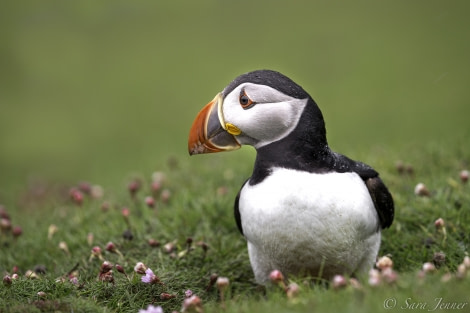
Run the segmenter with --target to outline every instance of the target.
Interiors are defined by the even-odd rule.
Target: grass
[[[359,310],[368,312],[385,310],[384,301],[391,298],[396,299],[398,309],[425,303],[430,308],[434,308],[436,298],[459,303],[469,302],[470,277],[462,279],[454,277],[448,282],[441,281],[445,273],[454,273],[468,251],[470,227],[470,213],[467,208],[470,203],[469,185],[460,181],[459,172],[469,160],[460,147],[446,152],[434,147],[424,148],[404,162],[413,166],[414,174],[398,173],[394,165],[397,159],[381,157],[392,152],[382,150],[368,161],[382,166],[382,175],[394,194],[397,208],[397,217],[392,227],[384,232],[381,255],[390,254],[399,275],[397,282],[376,287],[368,286],[367,277],[361,277],[362,289],[357,290],[350,286],[341,290],[333,290],[322,285],[316,285],[301,277],[292,279],[302,287],[299,295],[293,299],[287,298],[281,289],[273,285],[265,290],[254,284],[243,237],[237,231],[231,210],[234,197],[250,168],[249,161],[250,155],[240,155],[248,161],[229,168],[225,162],[229,155],[222,155],[201,162],[200,167],[194,168],[190,160],[171,159],[162,169],[165,179],[157,192],[151,190],[151,173],[134,174],[117,191],[110,191],[104,186],[104,197],[96,199],[85,195],[83,203],[78,204],[69,198],[69,186],[40,183],[30,186],[22,198],[24,202],[20,211],[9,210],[13,224],[20,224],[25,233],[15,239],[10,234],[2,233],[1,271],[11,273],[16,265],[21,276],[10,285],[0,287],[0,312],[37,312],[136,312],[150,304],[161,305],[165,311],[180,310],[185,291],[189,289],[202,298],[205,312],[219,312],[223,309],[228,312],[271,312],[282,311],[303,312],[333,310],[349,312]],[[128,277],[114,270],[114,283],[102,282],[98,278],[102,261],[90,252],[95,245],[101,247],[103,259],[123,266]],[[133,270],[137,262],[142,262],[154,270],[164,284],[149,285],[142,283]],[[445,253],[445,262],[436,273],[418,279],[418,273],[424,262],[432,262],[436,252]],[[226,303],[222,305],[217,287],[208,288],[213,273],[230,278],[230,285]],[[419,182],[425,182],[430,190],[431,197],[419,197],[414,194],[414,186]],[[28,269],[32,270],[42,264],[47,270],[36,279],[29,279],[23,275]],[[446,235],[435,229],[434,222],[439,216],[445,220]],[[136,180],[141,181],[141,188],[132,197],[127,185]],[[76,264],[77,285],[70,283],[67,274]],[[157,199],[155,208],[149,208],[145,203],[145,197],[152,195]],[[122,255],[104,250],[109,241],[113,242]],[[52,223],[59,229],[48,239],[48,229]],[[130,228],[133,240],[124,239],[123,233]],[[155,239],[161,244],[157,247],[149,246],[148,239]],[[162,198],[163,190],[169,190],[171,195],[168,201]],[[172,299],[162,300],[161,293],[175,295]],[[60,241],[67,243],[68,253],[59,247]],[[128,218],[123,217],[122,208],[131,210]],[[165,247],[168,242],[175,246],[170,254]],[[418,163],[422,157],[432,160],[425,165]],[[44,299],[36,294],[41,291],[47,293]],[[89,233],[93,233],[93,242],[88,242]],[[202,242],[209,247],[207,251],[201,247]],[[193,241],[188,251],[188,237]]]
[[[4,1],[0,16],[0,203],[23,232],[17,239],[5,231],[0,233],[0,274],[12,274],[16,267],[20,277],[9,286],[0,283],[0,312],[136,312],[150,304],[160,305],[168,312],[181,309],[185,291],[189,289],[201,297],[205,312],[309,312],[313,311],[372,312],[434,309],[435,299],[462,304],[469,302],[470,278],[456,279],[457,268],[469,249],[470,185],[460,182],[459,171],[470,168],[468,85],[469,78],[468,1],[412,1],[354,4],[302,1],[288,6],[280,2],[244,1],[223,4],[216,1],[171,2],[133,1],[27,2]],[[186,148],[187,134],[196,112],[237,75],[257,68],[271,68],[285,73],[305,88],[318,103],[324,114],[332,149],[368,163],[378,170],[395,198],[397,216],[391,228],[384,232],[380,255],[390,254],[399,277],[396,283],[370,287],[367,277],[361,277],[362,290],[349,286],[338,291],[300,277],[291,279],[301,287],[298,295],[291,300],[277,285],[264,289],[254,284],[243,237],[237,231],[232,212],[234,196],[251,171],[255,153],[249,147],[233,153],[188,158]],[[128,277],[113,269],[114,283],[98,281],[102,260],[90,257],[93,246],[100,246],[104,260],[123,266]],[[104,189],[103,197],[95,198],[85,195],[81,206],[71,200],[69,191],[85,180]],[[137,262],[143,262],[154,270],[164,284],[146,285],[132,272]],[[419,279],[418,274],[424,262],[431,262],[438,251],[446,254],[445,262],[437,272]],[[223,304],[215,286],[207,289],[213,273],[231,279]],[[158,192],[151,191],[151,175],[157,170],[167,176]],[[430,197],[417,197],[413,191],[420,181],[430,189]],[[397,173],[396,162],[412,166],[413,174]],[[436,229],[433,222],[440,217],[446,222],[446,235]],[[127,186],[138,179],[142,186],[133,198]],[[24,277],[25,272],[36,269],[41,272],[37,280]],[[156,208],[148,208],[144,199],[152,194],[156,199]],[[106,243],[113,242],[123,256],[105,250]],[[77,286],[66,277],[76,265]],[[58,231],[48,238],[49,225],[56,225]],[[168,242],[176,246],[171,254],[164,250]],[[148,239],[158,240],[161,246],[150,247]],[[469,312],[469,306],[445,310]],[[122,208],[130,210],[128,221],[123,217]],[[162,292],[176,296],[162,301]],[[450,281],[442,282],[447,272],[452,274]],[[62,241],[67,245],[68,252],[58,247]],[[172,193],[166,202],[163,189]],[[123,238],[128,229],[134,239]],[[193,250],[186,252],[191,237]]]

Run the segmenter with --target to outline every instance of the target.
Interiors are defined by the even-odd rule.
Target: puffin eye
[[[251,107],[256,103],[250,99],[247,95],[243,89],[240,93],[239,100],[239,102],[243,109],[247,109]]]

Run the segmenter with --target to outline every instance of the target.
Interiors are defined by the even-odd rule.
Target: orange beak
[[[223,98],[219,92],[213,100],[203,107],[196,117],[190,130],[188,144],[189,155],[211,153],[234,150],[240,148],[240,143],[236,140],[235,136],[227,131],[227,127],[223,119],[222,108]]]

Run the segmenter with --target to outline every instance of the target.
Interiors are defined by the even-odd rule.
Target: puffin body
[[[264,284],[268,283],[270,272],[276,269],[281,271],[285,276],[306,274],[315,277],[328,279],[337,274],[352,275],[367,271],[373,266],[380,246],[381,230],[390,226],[394,216],[394,207],[392,197],[376,171],[367,165],[331,151],[327,143],[323,116],[315,101],[301,87],[285,76],[275,71],[261,70],[240,75],[199,112],[191,128],[188,146],[190,155],[234,150],[243,145],[251,145],[256,149],[257,154],[252,176],[244,183],[235,200],[234,210],[237,226],[247,241],[250,261],[257,283]]]
[[[286,274],[308,274],[314,277],[330,278],[336,274],[351,274],[357,271],[366,271],[370,269],[375,260],[380,243],[379,220],[367,188],[360,177],[354,173],[341,173],[317,174],[282,168],[273,168],[272,173],[261,183],[255,185],[245,184],[241,190],[238,204],[243,232],[248,242],[248,249],[252,266],[257,282],[266,283],[271,271],[277,269]],[[348,192],[337,192],[344,189]]]

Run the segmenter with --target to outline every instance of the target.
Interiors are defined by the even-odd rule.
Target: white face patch
[[[240,85],[226,96],[223,103],[223,113],[225,121],[234,125],[240,129],[242,133],[236,139],[242,144],[249,144],[257,148],[261,147],[272,142],[280,140],[290,134],[296,126],[305,107],[308,99],[299,99],[291,97],[275,89],[268,86],[249,83],[245,83]],[[242,90],[256,104],[249,108],[245,109],[241,106],[239,99]]]

